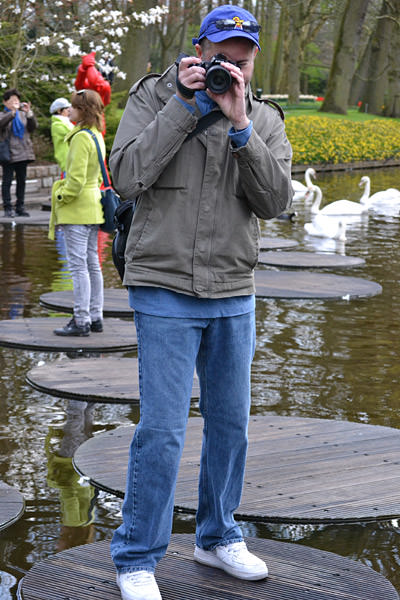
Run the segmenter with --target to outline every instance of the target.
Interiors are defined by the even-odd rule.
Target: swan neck
[[[362,195],[360,199],[360,203],[362,204],[366,204],[369,198],[370,194],[370,181],[368,180],[366,180],[364,184],[364,190]]]
[[[311,213],[316,214],[319,212],[322,197],[322,193],[320,189],[321,188],[315,187],[313,191],[315,192],[315,196],[311,209]]]

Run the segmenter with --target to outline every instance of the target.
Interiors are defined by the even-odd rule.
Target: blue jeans
[[[103,277],[99,261],[97,243],[99,225],[62,225],[66,249],[68,267],[73,281],[74,313],[74,319],[79,327],[96,320],[103,318]]]
[[[196,521],[196,542],[202,549],[211,549],[218,545],[242,540],[242,532],[232,516],[240,503],[247,448],[247,432],[250,404],[250,370],[255,347],[255,325],[254,312],[238,316],[212,319],[158,317],[135,312],[138,343],[140,398],[140,419],[131,444],[125,497],[123,505],[123,524],[115,531],[111,546],[111,554],[118,571],[153,570],[166,551],[172,528],[175,489],[179,465],[184,443],[195,365],[200,383],[200,408],[204,421],[204,426],[199,483],[199,500]]]

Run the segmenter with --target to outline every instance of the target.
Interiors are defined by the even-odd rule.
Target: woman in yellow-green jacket
[[[99,226],[104,220],[101,204],[100,186],[102,179],[96,146],[90,134],[82,129],[90,129],[96,136],[104,158],[105,154],[104,140],[101,134],[103,104],[97,92],[90,90],[82,90],[72,95],[70,119],[77,124],[66,137],[69,148],[66,163],[66,178],[55,183],[52,192],[52,210],[49,235],[50,239],[54,239],[54,228],[59,225],[64,235],[68,266],[73,282],[74,306],[73,317],[67,325],[53,331],[57,336],[88,336],[91,332],[101,332],[103,328],[103,279],[97,251],[97,239]]]

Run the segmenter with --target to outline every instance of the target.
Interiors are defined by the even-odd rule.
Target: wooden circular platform
[[[351,522],[394,518],[400,516],[400,430],[384,427],[332,420],[274,416],[251,417],[249,428],[249,447],[242,500],[236,515],[243,519],[310,523]],[[135,426],[124,426],[89,439],[76,450],[73,461],[78,472],[88,477],[93,485],[120,497],[124,495],[129,448]],[[181,463],[174,505],[183,511],[196,512],[198,472],[202,433],[202,419],[197,417],[189,419],[185,446]]]
[[[67,399],[113,403],[130,403],[139,401],[138,362],[137,358],[106,358],[68,360],[58,361],[31,369],[26,376],[27,382],[39,391]],[[200,394],[199,383],[196,375],[193,383],[192,398],[199,398]]]
[[[4,529],[17,521],[22,515],[25,509],[25,502],[21,493],[12,487],[1,481],[0,482],[0,530]]]
[[[26,209],[30,216],[28,217],[21,217],[17,216],[13,217],[5,217],[3,212],[4,211],[0,210],[0,224],[5,224],[26,225],[33,225],[48,226],[50,217],[50,213],[41,210],[28,208]]]
[[[296,544],[255,538],[246,538],[247,547],[267,563],[270,576],[265,580],[254,582],[235,579],[221,570],[201,565],[193,560],[195,537],[189,534],[173,534],[166,554],[157,566],[156,577],[163,600],[379,600],[398,600],[399,596],[390,582],[370,568],[360,563],[332,553]],[[101,541],[63,551],[35,564],[19,583],[18,600],[120,600],[121,596],[115,581],[115,568],[110,558],[109,541]]]
[[[262,251],[259,257],[259,263],[271,266],[291,268],[301,268],[330,269],[335,268],[342,269],[362,266],[366,263],[364,259],[352,256],[345,256],[338,254],[320,253],[296,251],[285,252],[283,251],[274,251],[266,252]]]
[[[280,237],[274,237],[262,236],[260,239],[260,250],[273,250],[282,249],[286,248],[286,249],[295,247],[299,245],[297,241]]]
[[[258,268],[255,272],[256,297],[288,299],[305,299],[309,298],[322,299],[332,299],[336,300],[369,297],[382,293],[382,287],[377,283],[366,279],[323,273],[318,273],[303,271],[296,272],[292,271],[276,271]],[[128,291],[124,288],[105,288],[104,293],[104,315],[123,318],[132,317],[133,312],[128,303]],[[44,293],[40,298],[40,304],[48,309],[72,313],[73,301],[72,291]],[[341,257],[336,259],[336,267],[342,258],[353,258],[357,261],[362,260],[354,257]],[[330,260],[325,258],[325,263]]]
[[[33,350],[56,351],[88,351],[109,352],[126,351],[136,348],[137,344],[136,330],[133,324],[117,319],[104,319],[104,333],[91,333],[88,337],[58,336],[53,333],[53,329],[63,327],[69,319],[65,317],[52,318],[48,317],[40,317],[38,318],[30,318],[7,320],[0,321],[0,346]]]
[[[106,288],[104,291],[104,302],[103,313],[104,317],[128,317],[132,318],[133,312],[129,305],[128,292],[125,288]],[[72,313],[74,303],[72,290],[45,293],[40,296],[40,304],[47,309],[65,312]]]
[[[278,271],[257,269],[255,273],[256,297],[287,299],[303,299],[346,300],[369,297],[382,293],[382,287],[377,283],[365,279],[332,274],[303,271]]]

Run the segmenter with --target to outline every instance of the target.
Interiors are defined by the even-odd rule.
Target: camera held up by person
[[[229,90],[232,83],[232,79],[229,70],[222,66],[221,62],[228,62],[236,66],[236,62],[229,60],[222,54],[216,54],[208,61],[202,62],[199,66],[205,69],[206,73],[205,87],[215,94],[222,94]]]

